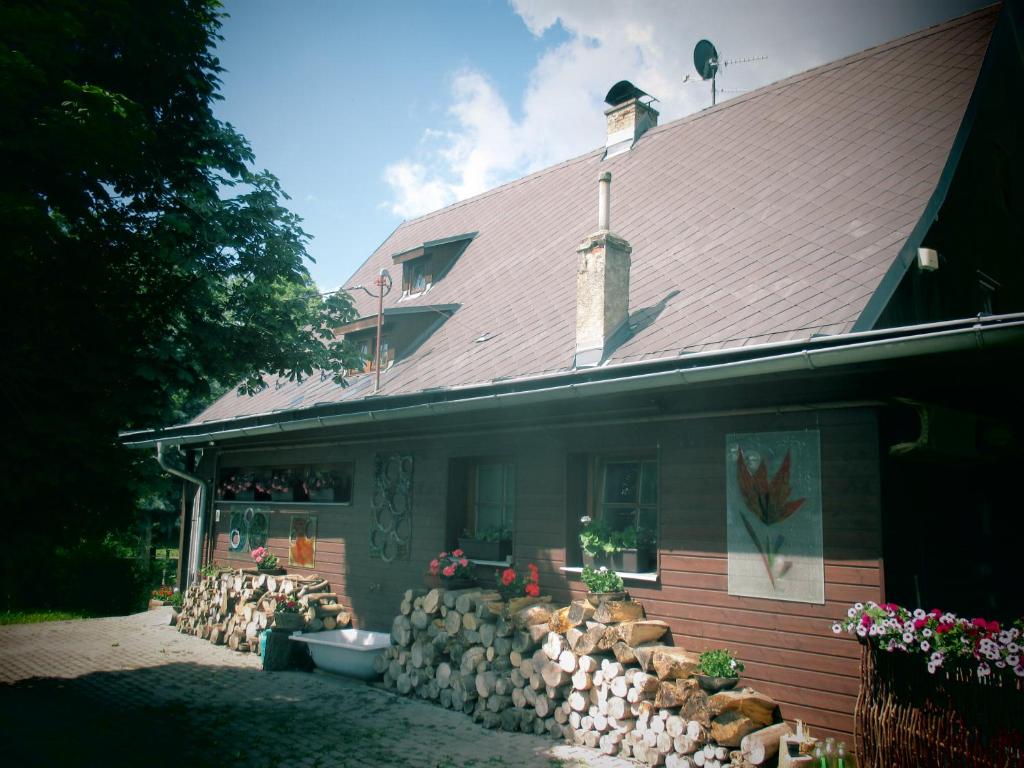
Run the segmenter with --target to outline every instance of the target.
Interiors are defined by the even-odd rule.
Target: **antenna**
[[[719,69],[732,64],[747,63],[765,60],[767,56],[749,57],[740,59],[726,60],[722,59],[713,43],[706,39],[702,39],[695,46],[693,55],[695,69],[702,79],[711,81],[712,101],[712,107],[716,104],[718,90],[716,80]],[[726,92],[738,92],[736,91],[722,91]]]

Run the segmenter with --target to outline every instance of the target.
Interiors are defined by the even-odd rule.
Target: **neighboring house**
[[[386,366],[375,394],[373,373],[357,373],[344,389],[326,377],[274,383],[253,398],[228,393],[188,425],[125,436],[136,447],[177,446],[188,453],[207,490],[195,498],[192,560],[244,561],[256,542],[329,578],[361,626],[386,630],[405,589],[423,585],[428,562],[465,531],[505,524],[514,530],[514,563],[538,563],[543,590],[562,602],[581,594],[580,518],[601,518],[617,529],[638,525],[654,540],[653,560],[627,576],[627,587],[653,617],[670,621],[675,642],[694,650],[726,646],[747,662],[745,681],[779,700],[783,715],[824,731],[849,735],[859,678],[859,646],[829,629],[853,601],[873,599],[995,615],[1022,611],[1019,572],[1020,378],[1024,312],[1021,13],[995,6],[811,70],[666,125],[629,84],[612,89],[608,146],[401,225],[348,282],[370,286],[384,268],[394,277],[382,319]],[[355,293],[361,319],[340,330],[372,352],[376,331],[376,301]],[[611,206],[598,215],[599,179],[611,175]],[[267,495],[271,474],[284,481],[278,500]]]

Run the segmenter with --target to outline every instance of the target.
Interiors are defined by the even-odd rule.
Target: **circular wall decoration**
[[[412,503],[413,457],[409,455],[391,454],[377,454],[375,461],[375,484],[372,502],[370,541],[370,554],[387,562],[400,558],[408,558],[410,549],[412,525],[411,519]]]

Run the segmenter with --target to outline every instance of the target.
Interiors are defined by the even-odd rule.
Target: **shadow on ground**
[[[273,768],[291,766],[318,768],[382,766],[425,766],[429,768],[495,768],[521,764],[561,766],[569,764],[545,756],[553,742],[531,737],[527,751],[521,738],[513,747],[508,734],[492,733],[468,724],[465,716],[409,701],[362,684],[298,672],[268,673],[253,669],[221,668],[183,662],[121,672],[96,672],[72,679],[34,678],[0,687],[0,742],[6,766],[163,766]],[[444,726],[449,716],[462,729],[470,727],[480,735],[474,751]]]

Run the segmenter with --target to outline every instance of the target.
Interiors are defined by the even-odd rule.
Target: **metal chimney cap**
[[[613,85],[605,97],[605,102],[611,106],[616,106],[630,100],[650,95],[633,85],[630,81],[622,80]]]

